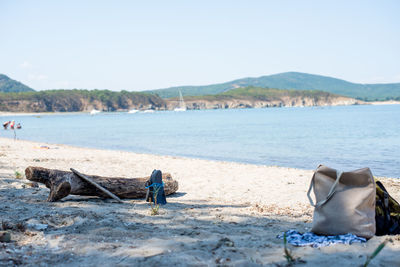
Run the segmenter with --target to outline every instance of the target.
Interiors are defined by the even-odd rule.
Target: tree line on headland
[[[50,90],[35,92],[0,93],[0,111],[19,112],[65,112],[88,111],[95,109],[106,111],[124,110],[133,108],[140,109],[161,109],[165,108],[165,101],[158,96],[144,93],[123,91],[117,92],[106,90],[82,90],[75,89],[71,90]]]

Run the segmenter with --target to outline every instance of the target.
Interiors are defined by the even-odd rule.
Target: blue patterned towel
[[[317,235],[311,232],[307,232],[302,234],[297,231],[293,230],[288,230],[286,233],[287,242],[295,246],[310,246],[315,248],[327,246],[334,244],[344,244],[361,243],[365,243],[367,240],[364,238],[348,233],[348,234],[333,236],[325,236]],[[283,239],[285,233],[281,233],[283,234],[276,236],[280,239]]]

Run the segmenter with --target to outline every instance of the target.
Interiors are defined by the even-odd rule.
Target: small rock
[[[235,246],[233,241],[226,237],[222,238],[218,241],[218,242],[216,246],[213,250],[215,250],[223,246],[228,247],[233,247]]]
[[[9,232],[5,231],[0,231],[0,242],[11,242],[11,234]]]

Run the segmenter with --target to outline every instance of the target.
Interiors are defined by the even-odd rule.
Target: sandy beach
[[[11,243],[0,243],[0,266],[20,265],[37,266],[278,266],[285,266],[286,261],[283,255],[283,242],[275,236],[291,228],[303,232],[310,230],[313,210],[309,204],[306,194],[313,171],[271,166],[265,166],[133,153],[119,151],[99,150],[0,138],[0,200],[1,222],[10,225]],[[127,200],[122,204],[94,197],[69,196],[59,202],[46,202],[49,191],[43,184],[38,188],[32,188],[24,177],[16,179],[16,172],[23,174],[27,166],[37,166],[65,170],[73,168],[87,174],[122,177],[147,177],[155,168],[170,173],[179,183],[179,191],[167,198],[168,204],[161,207],[159,216],[150,215],[150,205],[143,200]],[[390,241],[377,258],[372,261],[371,266],[400,266],[400,236],[372,237],[366,244],[336,245],[319,249],[308,247],[289,247],[295,257],[300,257],[306,266],[358,266],[364,263],[367,256],[386,238]],[[400,200],[400,182],[394,178],[382,178],[383,183],[394,198]],[[26,225],[26,231],[17,229],[20,224]],[[43,144],[50,149],[42,149]]]

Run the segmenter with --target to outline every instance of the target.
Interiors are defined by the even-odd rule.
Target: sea
[[[356,106],[271,108],[257,109],[238,109],[196,110],[183,112],[163,111],[152,113],[137,113],[133,114],[112,112],[93,115],[81,113],[75,114],[13,116],[0,116],[1,122],[11,120],[21,123],[23,129],[15,131],[17,139],[34,141],[53,144],[65,144],[83,147],[129,151],[133,152],[187,157],[221,161],[228,161],[252,164],[299,168],[304,169],[314,169],[320,164],[346,171],[369,167],[375,176],[400,177],[400,105],[354,105]],[[13,131],[0,129],[0,137],[14,138]]]

